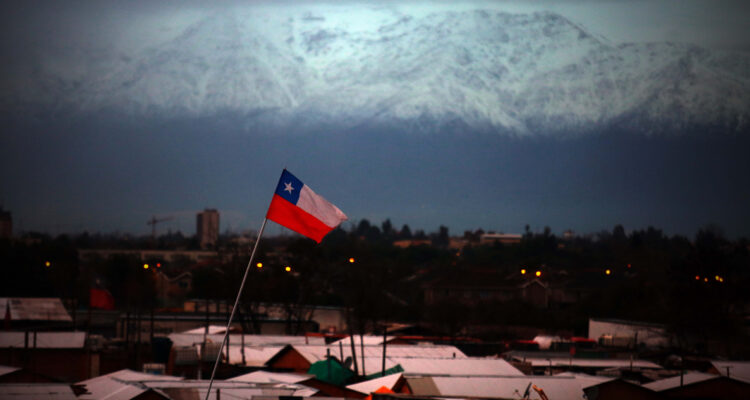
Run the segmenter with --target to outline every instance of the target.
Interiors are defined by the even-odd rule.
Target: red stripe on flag
[[[333,229],[326,225],[310,214],[278,195],[274,195],[267,214],[267,218],[296,232],[312,239],[320,243],[324,236]]]

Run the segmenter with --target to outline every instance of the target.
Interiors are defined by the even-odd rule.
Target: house
[[[390,364],[400,366],[405,376],[523,376],[524,374],[505,360],[497,358],[427,358],[401,357],[386,357]]]
[[[75,381],[99,374],[100,353],[87,351],[85,346],[86,338],[86,332],[0,332],[0,361],[9,366],[23,368],[29,373],[42,375],[58,381]]]
[[[287,346],[265,364],[270,368],[281,371],[307,372],[312,364],[330,357],[334,357],[345,363],[347,359],[352,358],[351,346],[346,346],[343,342],[339,342],[338,346],[326,345],[327,346],[304,345]],[[386,369],[396,366],[388,357],[404,357],[437,359],[468,358],[465,354],[454,346],[442,345],[386,345],[386,352],[387,356]],[[355,346],[356,367],[354,367],[360,375],[365,375],[382,370],[382,359],[383,347],[375,345],[366,345],[364,346]]]
[[[403,374],[397,373],[361,382],[347,386],[348,389],[353,390],[366,395],[373,393],[384,386],[395,393],[401,393],[410,394],[410,392]]]
[[[709,373],[742,379],[746,381],[750,381],[750,362],[746,361],[745,362],[737,361],[711,361],[711,366],[708,371]]]
[[[123,400],[135,399],[144,400],[154,400],[171,399],[164,392],[147,387],[142,383],[146,381],[180,381],[184,378],[169,376],[148,374],[125,369],[82,381],[72,385],[80,400],[92,400],[96,399]]]
[[[565,376],[522,376],[500,377],[457,377],[453,376],[407,377],[406,381],[410,391],[417,397],[468,398],[497,399],[520,399],[527,393],[530,399],[541,399],[540,395],[534,387],[544,392],[549,399],[558,400],[585,400],[583,388],[607,381],[612,379],[582,375],[567,375]]]
[[[567,358],[561,355],[565,353],[541,353],[512,351],[503,354],[506,359],[513,362],[522,362],[531,364],[534,374],[543,374],[558,371],[571,371],[595,374],[599,371],[617,368],[622,369],[655,370],[663,369],[660,365],[646,360],[631,359],[593,358],[579,358],[568,356]]]
[[[364,394],[351,389],[333,385],[315,378],[312,374],[282,373],[262,371],[256,371],[254,372],[238,376],[227,380],[228,381],[248,382],[260,384],[297,384],[316,390],[312,396],[318,397],[322,396],[327,397],[354,398],[354,399],[365,398]]]
[[[0,365],[0,384],[11,383],[56,383],[59,381],[56,380],[41,374],[32,372],[22,368]]]
[[[24,298],[16,297],[10,298],[4,297],[0,297],[0,309],[5,317],[6,329],[22,329],[37,330],[60,329],[61,326],[70,326],[72,323],[72,319],[63,304],[60,298]]]
[[[615,379],[588,386],[583,388],[587,400],[630,400],[634,399],[645,400],[664,400],[664,396],[650,389],[644,387],[638,384],[621,379]]]
[[[633,348],[637,347],[656,348],[663,348],[667,347],[671,344],[671,340],[670,336],[667,332],[666,326],[659,324],[612,319],[589,318],[588,338],[598,341],[600,345],[614,347],[618,347]]]
[[[643,385],[646,388],[656,391],[662,395],[667,399],[702,399],[727,400],[746,399],[750,394],[750,382],[744,380],[718,375],[695,372],[690,373],[648,383]]]
[[[63,400],[76,400],[77,398],[70,385],[62,383],[18,383],[16,384],[0,384],[0,398],[10,400],[33,400],[40,399]]]

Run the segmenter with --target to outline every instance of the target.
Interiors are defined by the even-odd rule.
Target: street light
[[[51,266],[51,262],[50,261],[46,261],[45,263],[45,267],[49,267]]]
[[[290,266],[286,266],[285,269],[286,272],[291,272],[291,268]]]
[[[538,277],[540,277],[542,273],[540,273],[542,272],[538,270],[535,272],[535,276]]]
[[[521,271],[520,271],[522,275],[525,275],[526,273],[526,269],[521,269]]]
[[[143,263],[143,269],[149,269],[150,265],[149,267],[149,264],[145,263],[144,265]]]
[[[260,269],[263,267],[263,263],[262,262],[258,262],[256,265],[257,268]]]
[[[352,257],[348,259],[349,263],[354,263],[355,261],[356,260]]]

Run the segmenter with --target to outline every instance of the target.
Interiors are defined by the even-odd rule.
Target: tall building
[[[197,228],[196,230],[201,249],[211,248],[215,247],[218,239],[219,227],[219,212],[215,209],[205,209],[204,211],[197,214]]]
[[[0,206],[0,238],[12,238],[12,219],[10,211],[6,211]]]

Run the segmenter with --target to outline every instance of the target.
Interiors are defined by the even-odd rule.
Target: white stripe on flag
[[[347,219],[347,217],[342,211],[322,197],[318,195],[306,185],[304,185],[301,190],[297,204],[298,207],[315,217],[329,227],[334,228]]]

